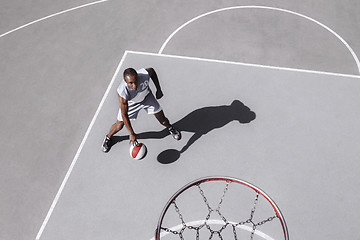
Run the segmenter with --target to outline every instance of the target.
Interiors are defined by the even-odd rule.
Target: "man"
[[[108,134],[106,135],[102,145],[102,151],[107,153],[110,149],[111,145],[110,146],[111,137],[123,128],[124,124],[129,132],[129,139],[131,144],[137,144],[137,136],[131,124],[130,120],[135,120],[140,110],[143,109],[149,114],[153,114],[162,125],[166,127],[175,140],[181,140],[181,134],[173,127],[165,116],[161,107],[157,100],[158,99],[162,98],[163,94],[159,82],[156,72],[153,68],[143,68],[137,71],[133,68],[129,68],[124,71],[123,80],[120,84],[117,90],[120,108],[118,114],[116,123],[112,125]],[[149,87],[149,82],[151,77],[157,90],[156,93],[156,98],[156,100]]]

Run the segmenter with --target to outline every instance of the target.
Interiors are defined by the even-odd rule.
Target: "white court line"
[[[295,15],[306,19],[311,21],[312,22],[317,24],[325,29],[331,33],[339,39],[346,47],[350,52],[355,61],[356,65],[360,74],[360,62],[357,56],[354,51],[346,41],[338,34],[330,28],[322,23],[314,19],[302,14],[292,11],[284,9],[272,7],[262,6],[233,6],[235,7],[230,7],[219,9],[205,13],[194,18],[188,21],[175,30],[166,40],[161,47],[158,53],[161,55],[169,41],[173,38],[175,34],[188,25],[193,22],[203,17],[216,13],[229,10],[240,9],[263,9],[279,11]]]
[[[117,68],[105,93],[101,101],[91,122],[79,147],[76,154],[73,159],[71,164],[59,189],[42,225],[36,237],[36,240],[39,240],[48,222],[57,203],[68,180],[77,161],[85,143],[95,122],[104,103],[112,87],[118,73],[126,57],[127,53],[128,52],[125,52],[120,62],[117,67]]]
[[[26,24],[9,31],[4,33],[0,35],[0,38],[5,36],[9,34],[24,28],[39,22],[59,15],[62,14],[75,10],[93,5],[109,1],[110,0],[101,0],[99,1],[98,1],[86,4],[76,7],[65,10],[39,19]]]
[[[264,233],[258,230],[255,230],[254,234],[259,236],[266,240],[275,240],[275,239]],[[198,226],[204,224],[204,220],[199,220],[197,221],[187,222],[186,225],[189,226]],[[252,232],[253,229],[251,227],[243,225],[238,225],[235,227],[246,231]],[[223,225],[224,223],[224,221],[220,220],[208,220],[207,223],[212,225],[213,224]],[[169,228],[173,231],[177,231],[182,229],[183,228],[183,224],[180,224],[176,226],[171,228]],[[163,237],[171,233],[169,232],[163,231],[162,233],[161,231],[160,237]],[[228,222],[231,224],[236,225],[236,223],[234,222]],[[154,237],[149,240],[155,240],[155,237]]]
[[[289,71],[308,73],[327,75],[343,77],[356,78],[360,79],[360,76],[358,75],[345,74],[328,72],[311,70],[301,69],[282,67],[271,66],[267,65],[255,64],[238,62],[222,60],[211,59],[195,57],[191,57],[176,55],[172,55],[157,53],[152,53],[137,51],[131,51],[127,50],[126,52],[128,53],[141,55],[145,55],[163,57],[182,59],[191,60],[196,60],[206,62],[218,63],[222,63],[236,65],[248,66],[255,67],[271,69]]]

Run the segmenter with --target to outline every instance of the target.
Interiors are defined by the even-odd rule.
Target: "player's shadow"
[[[180,151],[175,149],[169,149],[165,150],[158,155],[157,159],[160,163],[167,164],[172,163],[179,159],[181,153],[183,153],[200,138],[212,130],[220,128],[233,121],[237,121],[242,124],[245,124],[250,122],[256,118],[256,114],[248,107],[238,100],[235,100],[229,105],[206,107],[195,110],[180,120],[173,124],[180,132],[189,132],[193,134],[186,144],[182,148]],[[145,132],[138,135],[138,139],[161,139],[169,135],[168,129],[156,132]]]

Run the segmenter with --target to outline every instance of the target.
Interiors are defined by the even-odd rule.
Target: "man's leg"
[[[124,125],[123,121],[116,120],[118,121],[112,125],[109,132],[106,136],[109,138],[111,138],[111,137],[122,129]]]
[[[159,112],[154,114],[156,118],[160,123],[161,124],[166,127],[168,128],[172,126],[171,125],[169,121],[165,116],[163,110],[162,110]]]
[[[159,112],[154,114],[157,120],[164,126],[168,129],[170,134],[172,135],[174,139],[179,140],[181,139],[181,133],[172,126],[169,121],[165,116],[163,110],[162,110]]]
[[[118,121],[112,125],[109,132],[105,137],[102,146],[102,151],[104,152],[108,152],[110,150],[111,144],[110,146],[111,137],[122,129],[124,125],[123,121],[116,120]]]

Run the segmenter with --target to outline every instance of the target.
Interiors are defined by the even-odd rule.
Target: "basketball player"
[[[140,110],[143,109],[149,114],[153,114],[160,123],[167,128],[172,137],[177,140],[181,139],[181,133],[173,127],[165,116],[163,110],[156,99],[160,99],[163,95],[156,72],[153,68],[143,68],[137,71],[132,68],[127,68],[123,74],[123,80],[117,89],[119,100],[119,104],[120,108],[118,114],[116,123],[112,125],[108,134],[106,135],[102,145],[102,151],[107,152],[111,149],[110,141],[112,136],[122,129],[124,124],[129,133],[129,139],[131,144],[137,144],[137,136],[131,124],[130,120],[135,120]],[[155,98],[149,86],[150,77],[157,89]]]

